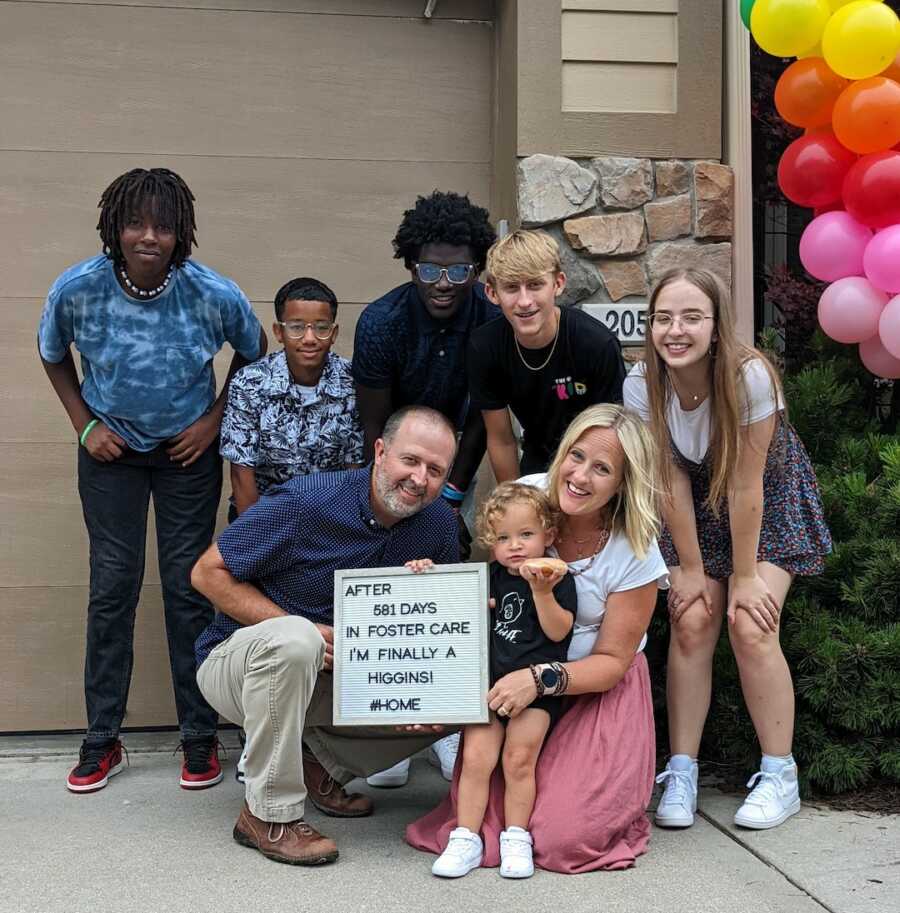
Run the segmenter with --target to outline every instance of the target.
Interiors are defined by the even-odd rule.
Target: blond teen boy
[[[487,253],[486,296],[500,307],[504,316],[476,329],[471,336],[467,359],[470,393],[473,405],[481,409],[487,431],[489,459],[498,482],[513,480],[524,474],[545,471],[567,426],[578,413],[594,403],[621,402],[625,369],[618,340],[603,324],[575,307],[561,307],[556,303],[566,284],[556,241],[543,231],[519,230],[496,242]],[[510,412],[516,417],[523,429],[521,465]]]

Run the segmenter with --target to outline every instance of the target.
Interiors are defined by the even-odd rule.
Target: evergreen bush
[[[858,789],[879,780],[900,784],[900,436],[886,432],[874,416],[880,385],[859,365],[855,349],[833,347],[817,335],[806,366],[784,378],[788,415],[808,450],[816,471],[835,548],[821,577],[796,578],[783,613],[782,645],[794,677],[797,700],[794,750],[805,786],[826,794]],[[700,757],[749,773],[758,767],[759,747],[742,698],[736,666],[724,631],[715,658],[712,705]],[[668,624],[663,600],[654,620],[655,651],[651,653],[661,745],[665,745],[664,650]]]

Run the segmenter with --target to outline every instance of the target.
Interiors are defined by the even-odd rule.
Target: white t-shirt
[[[711,436],[710,419],[710,399],[706,399],[694,409],[684,410],[673,390],[668,403],[667,422],[672,439],[679,452],[686,458],[696,463],[702,462],[707,452]],[[738,395],[744,399],[741,424],[745,426],[764,420],[784,408],[783,400],[773,383],[765,366],[759,358],[747,360],[741,368],[744,382],[738,385]],[[623,384],[623,402],[626,407],[636,412],[646,421],[650,420],[649,402],[644,371],[644,362],[640,362],[631,369]]]
[[[581,659],[591,653],[605,612],[608,596],[612,593],[631,590],[655,581],[660,588],[668,588],[668,571],[655,539],[650,544],[646,557],[642,560],[635,555],[624,533],[614,533],[588,569],[574,577],[578,606],[568,654],[568,660]],[[546,472],[522,477],[517,481],[546,490],[547,486]],[[589,558],[567,563],[576,573],[592,562]],[[640,652],[645,648],[647,638],[645,633],[636,652]],[[558,558],[556,550],[552,548],[548,552]]]

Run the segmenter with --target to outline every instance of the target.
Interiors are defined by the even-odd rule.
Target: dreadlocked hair
[[[414,207],[405,211],[403,219],[392,242],[396,258],[402,258],[407,269],[411,269],[419,257],[422,246],[429,244],[446,244],[456,246],[469,246],[472,250],[475,268],[479,274],[485,266],[487,252],[496,239],[488,211],[472,203],[467,195],[435,190],[429,197],[419,196]]]
[[[124,262],[120,241],[120,235],[130,217],[135,214],[141,215],[148,207],[155,220],[172,228],[177,238],[172,258],[172,265],[179,268],[191,254],[192,247],[196,245],[196,226],[192,192],[182,178],[173,171],[164,168],[140,169],[130,171],[118,177],[103,191],[98,206],[101,211],[97,227],[103,244],[103,252],[118,265]]]

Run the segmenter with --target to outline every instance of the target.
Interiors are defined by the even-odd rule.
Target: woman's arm
[[[775,427],[776,415],[772,416],[742,428],[740,452],[729,490],[728,500],[734,574],[728,606],[728,617],[733,622],[737,608],[745,608],[763,630],[776,631],[779,606],[758,572],[757,559],[763,508],[763,477],[769,448]]]
[[[570,676],[566,694],[573,695],[608,691],[615,687],[621,680],[630,667],[642,639],[648,628],[655,606],[658,588],[655,580],[637,588],[610,594],[607,599],[606,610],[591,654],[582,659],[566,663],[565,667]]]
[[[685,610],[699,599],[703,600],[707,612],[711,612],[711,598],[704,569],[697,531],[691,484],[688,474],[669,457],[670,491],[661,498],[661,511],[664,522],[669,531],[679,558],[679,571],[673,575],[669,597],[670,616],[673,623],[677,622]]]

